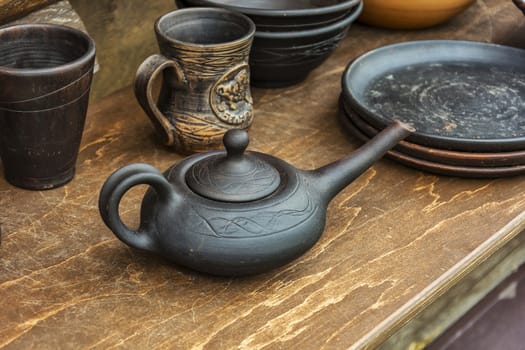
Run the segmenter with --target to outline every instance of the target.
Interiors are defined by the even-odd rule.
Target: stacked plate
[[[500,177],[525,173],[525,50],[485,43],[461,41],[440,40],[409,42],[382,47],[367,53],[350,63],[342,77],[341,111],[340,118],[344,129],[362,141],[366,141],[397,118],[415,127],[417,131],[388,153],[388,157],[403,164],[422,170],[439,174],[468,177]]]

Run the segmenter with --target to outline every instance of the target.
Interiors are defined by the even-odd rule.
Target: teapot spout
[[[338,193],[359,176],[363,173],[375,162],[384,156],[385,153],[406,137],[416,130],[409,125],[398,120],[395,120],[386,128],[365,144],[344,158],[315,170],[309,172],[314,178],[315,185],[325,199],[329,201]]]

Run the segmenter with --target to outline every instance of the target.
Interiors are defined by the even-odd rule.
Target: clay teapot
[[[216,151],[193,155],[172,166],[163,174],[150,165],[138,163],[125,166],[113,173],[105,182],[100,192],[99,207],[102,219],[120,240],[132,247],[159,254],[178,264],[206,273],[231,276],[259,273],[286,264],[303,254],[317,242],[324,230],[327,205],[332,198],[399,142],[414,130],[400,121],[396,121],[370,141],[343,159],[315,170],[299,170],[280,159],[259,152],[245,152],[249,142],[247,132],[239,129],[230,130],[225,133],[223,140],[226,151]],[[143,199],[141,210],[141,224],[136,232],[124,225],[119,216],[119,204],[123,196],[130,188],[140,184],[146,184],[150,186]]]

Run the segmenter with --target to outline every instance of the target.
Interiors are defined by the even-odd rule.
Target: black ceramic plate
[[[474,167],[444,164],[416,158],[394,150],[387,151],[386,157],[396,162],[415,169],[440,175],[454,176],[468,178],[495,178],[513,176],[525,174],[525,165],[493,167]],[[339,120],[343,128],[351,137],[363,142],[367,142],[370,138],[363,133],[359,129],[347,116],[341,108],[339,115]]]
[[[364,119],[372,126],[382,129],[395,118],[413,125],[417,131],[406,139],[411,142],[441,149],[480,152],[495,152],[521,150],[525,149],[525,50],[487,43],[445,40],[407,42],[382,47],[364,54],[348,65],[342,80],[343,98]]]
[[[403,140],[393,149],[400,152],[423,160],[446,164],[461,166],[483,167],[500,166],[512,166],[525,164],[525,150],[504,152],[487,153],[454,151],[428,147],[416,144]],[[380,131],[363,120],[341,97],[340,102],[340,107],[353,124],[364,134],[368,137],[373,137]]]

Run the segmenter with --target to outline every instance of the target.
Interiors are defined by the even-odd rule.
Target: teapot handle
[[[137,100],[154,125],[157,131],[162,137],[164,144],[171,146],[175,143],[174,134],[174,128],[170,121],[159,109],[153,97],[153,82],[160,73],[167,69],[173,69],[179,82],[185,82],[186,78],[179,64],[159,54],[153,54],[144,60],[137,70],[134,85],[134,90]]]
[[[119,205],[124,194],[131,188],[137,185],[144,184],[151,185],[156,192],[159,201],[167,203],[170,199],[173,191],[171,185],[163,175],[155,168],[147,164],[138,163],[125,166],[119,169],[109,176],[101,189],[99,197],[99,208],[100,214],[104,222],[121,241],[135,248],[150,251],[155,251],[156,242],[151,234],[142,229],[135,231],[128,228],[122,221],[119,215]]]

